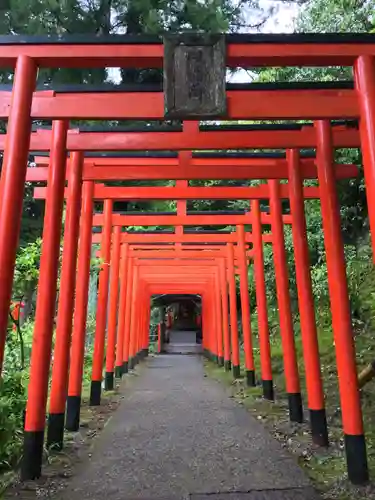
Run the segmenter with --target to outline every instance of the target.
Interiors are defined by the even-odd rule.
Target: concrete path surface
[[[170,341],[168,344],[164,344],[164,351],[168,353],[177,354],[196,354],[202,352],[202,345],[196,343],[196,331],[172,330],[170,334]]]
[[[247,411],[229,398],[224,387],[204,375],[203,361],[200,356],[190,356],[166,354],[148,359],[139,370],[140,374],[134,377],[126,390],[122,403],[95,443],[92,456],[80,464],[69,488],[60,496],[60,500],[129,500],[133,499],[156,500],[315,500],[319,498],[294,460]]]

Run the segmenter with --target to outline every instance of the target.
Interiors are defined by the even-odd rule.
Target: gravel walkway
[[[288,454],[248,412],[229,398],[224,387],[204,375],[203,363],[200,357],[168,354],[148,359],[142,367],[136,369],[141,374],[133,378],[120,406],[95,443],[92,456],[80,465],[70,486],[59,500],[129,500],[133,499],[156,500],[315,500],[319,498],[296,463]]]

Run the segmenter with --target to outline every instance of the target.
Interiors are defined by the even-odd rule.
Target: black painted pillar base
[[[218,365],[221,367],[225,366],[224,365],[224,358],[222,357],[218,357]]]
[[[246,373],[246,378],[247,386],[250,387],[255,387],[256,383],[255,382],[255,374],[254,370],[247,370]]]
[[[317,445],[325,447],[329,446],[329,440],[328,433],[326,416],[326,412],[324,408],[319,410],[309,410],[310,416],[310,422],[312,438],[313,443],[317,444]]]
[[[59,414],[49,414],[48,420],[47,441],[47,449],[51,448],[56,450],[61,451],[63,447],[64,431],[64,427],[65,413]]]
[[[233,377],[236,379],[239,379],[241,377],[240,366],[238,365],[233,365],[232,369],[233,373]]]
[[[350,481],[354,484],[365,484],[369,479],[366,446],[364,435],[351,435],[345,434],[344,436],[346,456],[348,475]]]
[[[302,402],[301,393],[289,393],[288,395],[289,415],[290,421],[298,423],[302,423],[303,421],[303,409]]]
[[[263,394],[264,399],[266,399],[272,401],[274,400],[274,393],[273,380],[262,380]]]
[[[43,454],[44,435],[44,431],[25,431],[24,434],[23,456],[21,466],[21,481],[34,480],[40,478],[41,474]]]
[[[231,370],[231,361],[227,360],[228,361],[224,361],[224,367],[225,371],[230,372]]]
[[[89,401],[90,406],[99,406],[101,403],[101,381],[91,381],[90,396],[90,403]]]
[[[212,357],[212,361],[217,364],[219,363],[219,359],[217,355],[215,354],[213,354]]]
[[[134,369],[135,364],[134,363],[134,358],[129,358],[128,363],[128,370],[130,370]]]
[[[123,370],[122,366],[116,366],[115,369],[115,377],[116,379],[120,379],[122,378]]]
[[[144,354],[143,349],[141,350],[137,353],[138,360],[139,362],[143,360],[144,358]]]
[[[68,396],[67,401],[67,407],[66,416],[65,427],[68,431],[77,432],[79,429],[80,422],[80,418],[81,396]]]
[[[143,352],[145,358],[149,356],[149,348],[145,348],[144,347]]]
[[[122,369],[122,374],[124,374],[128,373],[129,369],[128,366],[128,362],[123,362]]]
[[[108,391],[112,391],[114,388],[114,373],[112,372],[106,372],[105,375],[105,390]]]

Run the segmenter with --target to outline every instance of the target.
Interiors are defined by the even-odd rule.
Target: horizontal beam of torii
[[[218,265],[218,259],[226,259],[227,255],[227,251],[225,247],[218,250],[205,250],[204,248],[201,250],[189,250],[177,248],[173,248],[169,250],[134,250],[129,252],[129,256],[136,260],[136,262],[140,262],[152,260],[155,260],[156,265],[161,265],[165,262],[169,262],[171,260],[175,262],[181,262],[183,265],[187,260],[189,261],[193,260],[198,263],[214,262]],[[245,251],[248,258],[247,262],[249,263],[251,258],[254,256],[254,251],[251,249]],[[100,257],[101,253],[98,249],[96,256]],[[237,263],[237,257],[235,256],[234,262]]]
[[[304,119],[356,119],[360,116],[357,91],[345,88],[341,89],[276,90],[251,90],[227,91],[227,119],[240,120]],[[110,119],[159,120],[165,120],[164,96],[163,92],[94,92],[85,94],[68,92],[56,94],[52,91],[34,92],[31,109],[31,118],[37,120],[54,120],[58,119],[75,120],[89,119],[94,120]],[[0,119],[8,119],[11,107],[12,93],[8,91],[0,91]],[[192,149],[191,145],[186,149]]]
[[[271,160],[267,162],[261,161],[247,165],[238,165],[233,161],[227,165],[218,164],[201,166],[193,164],[187,167],[175,165],[145,166],[111,166],[110,162],[102,166],[97,166],[85,164],[82,177],[84,181],[97,180],[101,181],[122,180],[178,180],[251,179],[288,179],[288,168],[285,160]],[[30,182],[46,182],[48,178],[48,167],[32,168],[28,167],[26,180]],[[358,176],[358,169],[355,165],[335,164],[336,179],[352,178]],[[306,179],[317,178],[317,170],[314,159],[301,159],[301,176]],[[65,177],[69,178],[69,167]]]
[[[200,226],[223,225],[243,225],[252,223],[252,216],[250,211],[248,214],[242,215],[157,215],[156,213],[152,216],[148,215],[144,216],[140,215],[126,215],[112,214],[112,224],[116,226]],[[101,214],[96,214],[93,218],[93,226],[103,226],[105,217]],[[271,215],[263,213],[261,215],[261,223],[271,225],[272,221]],[[292,224],[292,217],[289,215],[283,215],[283,222],[286,224]]]
[[[94,35],[50,36],[27,37],[23,36],[2,36],[0,42],[7,48],[1,52],[0,67],[14,67],[19,56],[33,57],[39,67],[98,68],[108,67],[137,68],[163,68],[164,48],[161,37],[153,35],[134,36],[125,34],[100,37]],[[241,67],[248,68],[260,66],[342,66],[353,65],[358,56],[365,54],[375,56],[375,43],[371,34],[363,33],[316,34],[312,33],[301,34],[231,34],[225,36],[226,48],[226,65],[233,68]]]
[[[235,244],[239,238],[235,232],[230,233],[226,232],[206,233],[185,233],[179,234],[171,233],[141,232],[125,233],[121,234],[121,243],[144,244],[156,244],[165,243],[163,244],[179,243],[187,245],[192,243],[205,245],[214,243],[219,244],[231,243]],[[94,233],[92,236],[92,243],[97,244],[102,242],[102,233]],[[272,234],[263,234],[262,237],[264,243],[268,243],[272,242]],[[253,242],[253,233],[245,232],[245,241],[249,243]]]
[[[109,199],[121,201],[162,200],[224,200],[247,199],[269,199],[270,195],[269,185],[265,184],[253,187],[229,187],[219,186],[197,187],[193,186],[183,187],[158,187],[154,186],[150,187],[123,187],[105,186],[96,184],[94,191],[94,200],[101,200]],[[304,187],[304,195],[305,199],[319,199],[319,187]],[[36,187],[34,190],[34,199],[46,199],[48,187]],[[289,199],[289,188],[288,184],[280,184],[280,198]],[[68,187],[65,190],[65,198],[68,194]]]
[[[182,132],[115,132],[83,132],[69,131],[67,141],[67,150],[72,151],[108,151],[179,150],[236,149],[282,149],[290,147],[299,148],[311,148],[316,146],[316,135],[313,126],[308,126],[298,130],[263,130],[239,131],[235,130],[202,131],[196,130],[188,133]],[[339,126],[332,126],[334,147],[346,148],[360,147],[360,138],[358,129]],[[31,134],[29,151],[49,151],[51,147],[52,133],[48,130],[40,130]],[[0,150],[4,149],[7,136],[3,133],[0,137]]]

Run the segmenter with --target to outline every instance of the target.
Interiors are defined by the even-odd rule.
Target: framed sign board
[[[224,117],[226,113],[226,98],[225,85],[226,63],[226,48],[224,35],[198,34],[185,33],[185,34],[164,35],[164,89],[165,119],[210,119]]]

